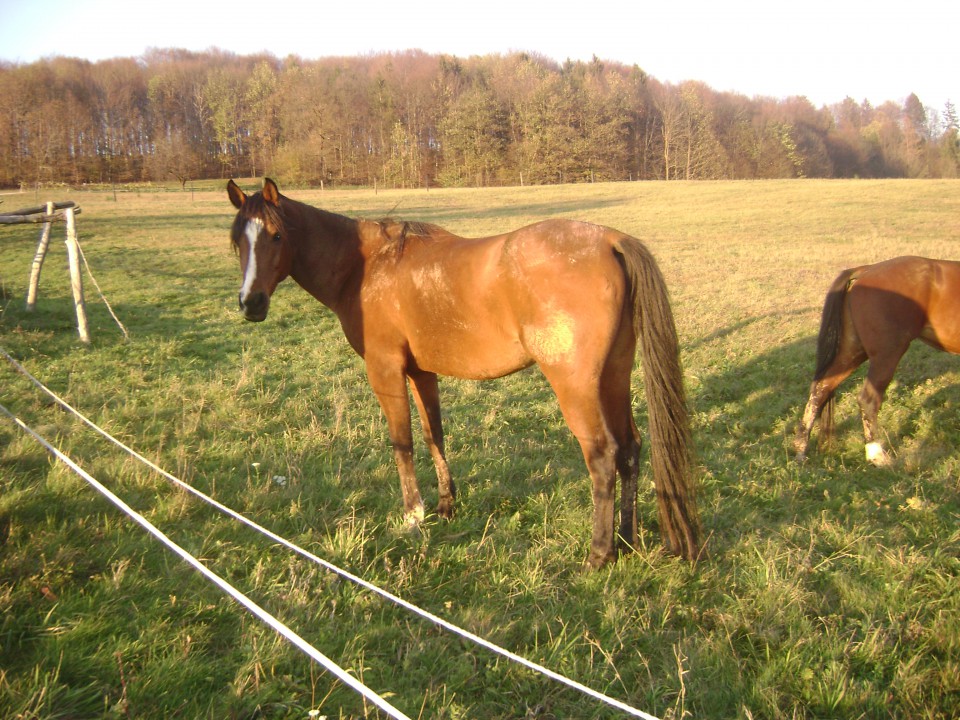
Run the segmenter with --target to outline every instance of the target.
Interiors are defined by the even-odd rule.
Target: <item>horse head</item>
[[[269,308],[270,298],[278,284],[289,274],[293,254],[284,224],[283,199],[275,183],[269,179],[265,179],[263,190],[250,196],[246,195],[231,178],[227,186],[228,196],[238,211],[231,230],[231,242],[239,254],[241,266],[242,284],[239,294],[239,305],[247,320],[258,322],[265,320]]]

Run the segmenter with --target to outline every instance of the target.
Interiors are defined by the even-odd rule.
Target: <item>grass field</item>
[[[442,382],[450,465],[460,484],[458,515],[450,523],[429,518],[419,538],[403,533],[399,485],[379,408],[332,315],[289,281],[278,289],[266,324],[244,323],[235,307],[240,268],[227,243],[233,211],[223,190],[57,193],[80,203],[79,240],[101,288],[131,334],[127,343],[87,282],[92,344],[78,343],[59,226],[43,272],[38,310],[26,315],[23,301],[38,228],[0,226],[0,345],[91,419],[177,476],[304,547],[479,635],[644,711],[665,718],[952,718],[960,716],[960,361],[918,345],[907,352],[880,417],[895,463],[881,470],[865,464],[855,396],[863,371],[841,387],[837,447],[799,467],[791,461],[790,441],[810,383],[819,312],[827,286],[842,268],[902,254],[960,257],[960,183],[948,181],[780,181],[775,182],[645,183],[441,191],[287,191],[291,196],[349,215],[428,220],[465,235],[491,234],[554,215],[614,226],[646,240],[667,277],[679,330],[698,458],[700,506],[709,557],[693,566],[662,554],[648,472],[643,469],[641,551],[598,573],[580,571],[589,544],[590,490],[582,458],[541,375],[535,369],[492,382]],[[376,717],[373,710],[142,531],[5,419],[0,418],[0,525],[10,532],[0,551],[0,718],[241,718]],[[171,537],[412,718],[615,718],[620,713],[452,636],[293,555],[175,488],[70,418],[0,361],[0,403],[37,429]],[[426,502],[436,501],[431,462],[421,447],[418,462]],[[6,210],[36,204],[29,195],[3,198]],[[638,368],[636,414],[645,431],[645,410]]]

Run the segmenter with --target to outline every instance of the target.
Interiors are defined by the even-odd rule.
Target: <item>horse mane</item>
[[[294,212],[292,216],[286,211],[295,207],[303,208],[305,212],[315,215],[321,223],[329,228],[333,225],[348,226],[357,222],[345,216],[292,200],[282,195],[278,206],[264,199],[262,191],[246,197],[246,198],[233,223],[230,235],[233,249],[238,251],[240,237],[248,220],[258,219],[275,228],[284,235],[295,226],[299,213]],[[409,239],[436,240],[454,237],[450,232],[437,225],[425,222],[396,220],[388,217],[375,222],[388,246],[392,245],[398,259],[403,255]]]
[[[398,258],[403,255],[408,239],[414,237],[429,240],[435,240],[452,236],[449,232],[439,226],[431,223],[416,221],[401,221],[390,218],[385,218],[378,221],[381,231],[387,240],[395,246],[396,252]]]
[[[348,217],[296,201],[281,195],[279,206],[273,204],[265,200],[261,191],[247,197],[233,224],[231,234],[231,243],[235,250],[239,247],[239,237],[246,222],[251,219],[257,218],[277,228],[278,232],[286,235],[288,229],[298,227],[295,219],[299,216],[295,212],[292,218],[286,211],[291,208],[298,207],[317,215],[325,226],[336,225],[346,228],[353,225],[355,221]]]

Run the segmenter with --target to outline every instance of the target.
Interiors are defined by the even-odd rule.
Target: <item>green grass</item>
[[[647,241],[670,285],[680,335],[700,470],[700,503],[710,557],[693,567],[662,554],[651,492],[641,498],[641,551],[598,573],[579,571],[589,543],[590,492],[581,456],[537,370],[485,383],[442,382],[449,459],[460,489],[458,516],[449,523],[430,518],[419,538],[402,532],[400,493],[383,419],[356,357],[330,314],[290,282],[279,287],[265,325],[244,323],[235,308],[240,272],[226,237],[234,214],[223,190],[65,192],[49,199],[78,200],[80,241],[100,285],[131,336],[127,343],[87,282],[92,344],[84,348],[77,339],[59,227],[43,272],[38,310],[26,315],[22,306],[37,227],[0,227],[0,345],[93,420],[179,477],[308,549],[480,635],[636,707],[665,718],[950,718],[960,715],[960,469],[957,358],[912,347],[891,388],[880,419],[896,462],[883,470],[865,465],[855,395],[862,373],[841,387],[837,448],[798,467],[790,459],[790,440],[809,385],[820,308],[826,288],[841,268],[903,254],[960,256],[960,184],[947,181],[795,181],[600,185],[439,191],[288,191],[293,196],[352,216],[422,218],[468,236],[500,232],[552,215],[610,224]],[[376,716],[374,711],[168,552],[7,421],[0,423],[0,518],[10,525],[0,556],[0,717],[284,718]],[[614,718],[617,712],[453,637],[304,561],[175,489],[57,409],[4,364],[0,369],[0,400],[192,553],[413,718]],[[421,447],[417,462],[427,503],[437,499],[431,463]],[[637,370],[637,417],[646,416]]]

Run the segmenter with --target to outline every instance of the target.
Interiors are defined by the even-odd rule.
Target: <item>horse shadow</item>
[[[726,344],[726,360],[696,370],[689,394],[698,458],[702,471],[700,501],[702,519],[714,553],[721,555],[745,534],[771,532],[816,522],[822,511],[849,514],[854,503],[861,508],[867,522],[881,530],[901,522],[896,510],[909,503],[916,488],[916,472],[936,462],[951,461],[950,428],[957,428],[956,407],[960,400],[960,387],[952,385],[936,390],[919,402],[911,402],[895,425],[885,426],[881,410],[881,427],[887,427],[894,447],[895,462],[888,468],[877,468],[865,461],[859,406],[856,399],[866,373],[866,363],[838,387],[834,444],[829,448],[818,448],[815,429],[809,460],[799,465],[794,458],[793,441],[807,398],[815,364],[816,338],[812,335],[756,352],[734,341]],[[924,347],[908,349],[883,408],[896,406],[929,380],[949,371],[950,357]],[[761,318],[756,318],[726,327],[691,344],[687,350],[723,341]]]

